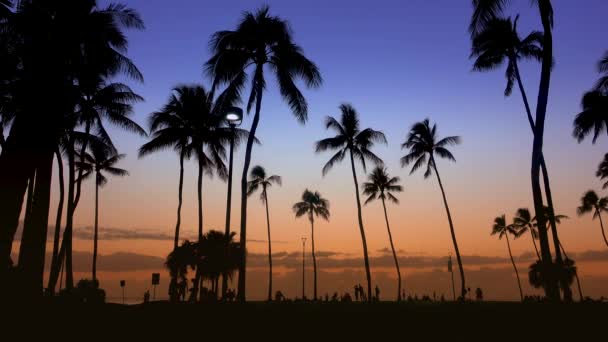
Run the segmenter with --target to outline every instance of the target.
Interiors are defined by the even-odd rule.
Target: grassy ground
[[[8,326],[14,331],[23,331],[15,327],[26,322],[26,333],[38,333],[40,328],[51,332],[59,327],[73,333],[74,337],[81,336],[78,331],[99,339],[137,337],[134,341],[157,340],[165,337],[177,340],[193,341],[219,335],[228,336],[230,341],[241,335],[251,341],[266,340],[287,340],[305,338],[344,340],[349,339],[374,341],[386,338],[397,338],[401,340],[420,338],[435,340],[445,337],[451,338],[462,337],[468,339],[507,339],[529,340],[533,338],[551,337],[555,340],[587,340],[592,338],[604,341],[608,319],[608,304],[593,303],[583,304],[528,304],[497,302],[471,303],[376,303],[372,304],[350,303],[269,303],[255,302],[244,304],[206,304],[196,305],[156,302],[145,305],[126,306],[114,304],[96,305],[80,305],[50,304],[12,308]]]

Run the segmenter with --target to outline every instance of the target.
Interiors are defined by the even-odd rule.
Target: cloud
[[[132,229],[116,228],[100,227],[98,233],[98,240],[163,240],[173,240],[175,236],[157,231],[141,229]],[[87,226],[74,229],[73,235],[75,239],[86,240],[92,240],[94,236],[94,227]]]

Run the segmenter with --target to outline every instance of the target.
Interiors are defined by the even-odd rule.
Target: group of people
[[[355,300],[364,302],[367,301],[367,295],[362,285],[357,283],[354,287]],[[380,299],[380,290],[378,286],[376,285],[374,290],[375,296],[372,297],[372,301],[379,301]]]

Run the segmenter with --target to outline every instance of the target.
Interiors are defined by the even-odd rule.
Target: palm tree
[[[273,184],[282,185],[281,177],[277,175],[268,176],[265,169],[261,166],[257,165],[252,168],[250,176],[250,180],[248,183],[248,190],[247,195],[250,196],[256,192],[257,190],[261,188],[260,200],[265,204],[266,212],[267,227],[268,249],[269,273],[268,301],[272,301],[272,255],[269,210],[268,193],[267,191]]]
[[[240,95],[246,85],[247,79],[251,79],[251,87],[247,103],[247,110],[250,111],[255,101],[255,113],[246,147],[244,166],[241,181],[241,217],[240,240],[243,250],[246,250],[247,202],[247,177],[250,165],[254,139],[260,119],[263,92],[266,86],[264,70],[267,66],[276,77],[281,95],[288,103],[297,120],[303,123],[307,120],[308,106],[304,96],[295,84],[295,79],[302,79],[308,87],[316,88],[321,85],[322,79],[317,66],[304,55],[302,49],[293,42],[291,30],[287,21],[269,14],[269,8],[265,6],[254,13],[245,11],[235,31],[219,31],[214,34],[210,43],[213,55],[206,65],[206,71],[214,78],[214,87],[224,84],[228,84],[226,91],[231,94]],[[245,301],[246,267],[246,257],[243,253],[243,261],[239,269],[238,296],[240,301]],[[252,75],[248,76],[250,65]]]
[[[603,159],[601,163],[599,164],[598,169],[596,173],[596,176],[600,178],[601,180],[605,180],[608,176],[608,154],[606,154]],[[608,188],[608,181],[606,181],[603,185],[603,189],[604,189]]]
[[[393,242],[386,207],[385,200],[388,200],[398,205],[399,201],[392,193],[402,192],[402,186],[398,184],[400,180],[399,177],[390,177],[385,167],[377,166],[368,177],[368,182],[363,183],[363,194],[369,197],[367,199],[364,204],[367,204],[377,199],[381,200],[390,243],[398,278],[398,290],[397,301],[401,301],[401,285],[402,285],[400,269],[397,256]]]
[[[600,213],[608,211],[608,197],[601,198],[592,190],[588,190],[581,199],[581,205],[577,208],[577,212],[579,216],[589,213],[593,212],[593,219],[598,218],[600,222],[601,229],[603,238],[606,245],[608,248],[608,240],[605,233],[602,218]]]
[[[506,224],[505,214],[495,218],[494,223],[492,230],[491,235],[495,235],[498,234],[500,240],[504,236],[507,243],[508,250],[510,258],[516,274],[520,295],[521,300],[523,303],[524,298],[519,275],[517,268],[512,255],[508,234],[515,236],[519,233],[516,224]]]
[[[225,275],[228,279],[232,278],[233,274],[238,267],[241,259],[241,249],[239,243],[234,241],[234,236],[237,234],[233,232],[226,236],[222,231],[210,230],[204,235],[203,239],[198,242],[197,247],[197,273],[199,269],[201,274],[200,279],[209,279],[211,282],[211,289],[215,299],[217,300],[219,279],[221,275]]]
[[[597,82],[596,89],[605,91],[606,93],[608,90],[608,52],[605,53],[605,54],[598,64],[598,70],[603,74],[599,81]]]
[[[314,217],[320,217],[329,222],[330,214],[329,208],[330,206],[329,201],[323,198],[319,192],[313,192],[307,189],[302,194],[301,201],[294,204],[293,208],[296,218],[302,217],[303,215],[307,215],[311,225],[312,256],[313,258],[314,284],[314,300],[317,301],[317,270],[315,249],[314,228]]]
[[[534,129],[534,136],[532,153],[531,180],[535,212],[541,221],[545,219],[541,214],[544,209],[542,191],[540,183],[540,171],[543,158],[543,146],[545,123],[548,101],[553,61],[553,8],[551,0],[536,0],[532,3],[537,7],[543,28],[542,37],[542,61]],[[502,15],[509,1],[503,0],[471,0],[474,8],[469,27],[471,37],[475,37],[487,27],[489,22]],[[543,266],[538,269],[544,271],[550,271],[553,264],[547,232],[540,230],[539,235],[540,248]],[[552,300],[559,300],[560,296],[557,279],[547,275],[543,278],[547,281],[545,289],[546,295]],[[552,224],[554,239],[557,253],[559,253],[559,242],[555,225]],[[560,257],[556,254],[556,261],[560,263]],[[541,226],[545,226],[544,222],[539,222]]]
[[[400,159],[402,167],[414,163],[409,174],[412,174],[426,163],[426,170],[423,177],[428,178],[434,171],[438,181],[442,195],[444,204],[448,218],[452,240],[454,247],[460,272],[461,282],[461,300],[465,299],[466,292],[465,277],[460,254],[451,215],[442,182],[438,171],[435,159],[435,155],[455,162],[455,158],[446,146],[452,146],[460,143],[460,137],[456,136],[451,136],[440,139],[437,137],[436,124],[431,125],[428,119],[423,120],[425,121],[415,123],[412,127],[405,141],[402,145],[402,149],[408,149],[409,153]]]
[[[94,234],[93,243],[94,241],[92,271],[92,277],[93,281],[97,280],[96,274],[97,266],[98,243],[99,203],[99,188],[105,186],[108,180],[104,173],[115,176],[123,177],[128,175],[127,171],[115,166],[120,160],[124,159],[125,155],[114,153],[98,146],[92,146],[92,153],[85,153],[84,162],[78,163],[77,168],[84,173],[81,180],[86,179],[91,176],[95,176],[95,213]]]
[[[517,228],[517,233],[515,236],[516,239],[520,237],[524,234],[529,231],[533,244],[535,252],[537,256],[537,260],[542,260],[536,244],[535,240],[538,239],[538,231],[535,222],[535,218],[532,217],[530,212],[528,208],[519,208],[517,211],[513,220],[514,224]]]
[[[196,244],[186,240],[181,245],[173,249],[166,259],[165,265],[168,269],[172,279],[180,279],[182,282],[187,284],[187,280],[188,270],[190,269],[194,270],[197,264],[196,255]],[[174,300],[179,299],[176,291]]]
[[[336,163],[340,162],[348,155],[350,159],[355,189],[359,226],[363,247],[364,259],[368,292],[367,297],[371,303],[372,298],[371,279],[371,272],[370,272],[366,237],[363,223],[358,181],[355,166],[355,158],[361,162],[364,171],[366,171],[366,160],[378,165],[382,164],[382,160],[371,151],[375,143],[387,143],[385,135],[381,132],[368,128],[361,130],[359,126],[359,120],[357,111],[349,103],[340,105],[341,116],[340,121],[332,117],[328,116],[325,121],[326,129],[331,129],[338,135],[318,141],[315,149],[317,153],[328,151],[337,151],[324,166],[322,172],[324,176],[331,170]]]
[[[600,134],[604,131],[608,132],[608,90],[593,90],[584,94],[581,103],[583,111],[576,115],[573,125],[574,126],[573,135],[579,143],[583,141],[585,137],[592,133],[593,133],[592,143],[595,144]]]

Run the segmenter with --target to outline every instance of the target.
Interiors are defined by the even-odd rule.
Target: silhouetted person
[[[378,301],[380,300],[380,290],[377,284],[375,287],[375,300]]]
[[[483,293],[482,289],[478,287],[476,290],[476,300],[479,301],[483,301]]]
[[[149,290],[146,290],[144,294],[144,304],[149,303],[150,298],[150,294]]]
[[[333,302],[337,302],[338,300],[338,294],[336,291],[332,296],[332,300]]]
[[[359,285],[355,285],[354,288],[355,300],[358,301],[359,301]]]
[[[433,295],[433,301],[436,301],[436,293],[434,290]]]

